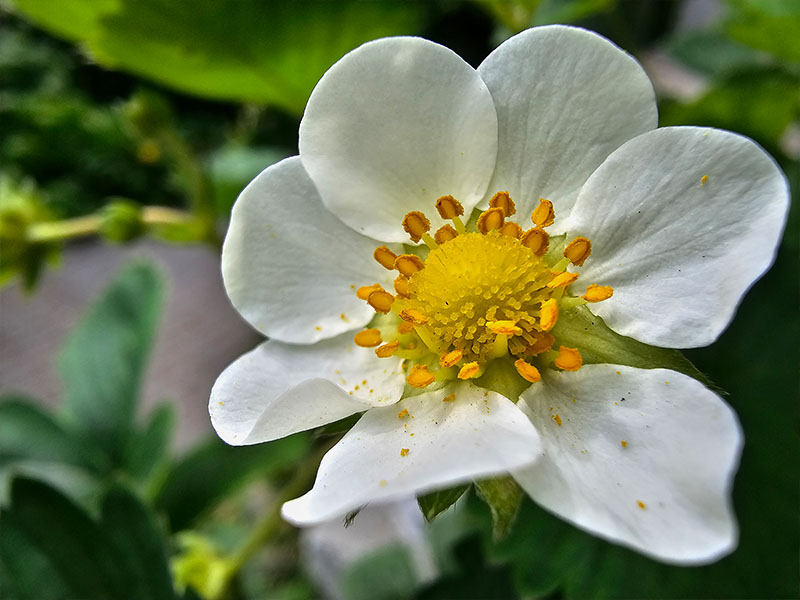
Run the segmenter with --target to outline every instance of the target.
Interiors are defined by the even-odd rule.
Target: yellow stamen
[[[411,288],[409,280],[405,276],[401,275],[394,280],[394,288],[397,294],[402,297],[407,298],[411,297]]]
[[[540,311],[540,326],[543,331],[549,331],[556,323],[558,319],[558,306],[557,301],[553,298],[551,298],[542,303]]]
[[[568,244],[564,251],[564,256],[573,264],[577,266],[582,266],[591,253],[592,247],[590,240],[584,237],[577,237]]]
[[[428,318],[424,314],[418,310],[414,309],[403,309],[400,313],[400,318],[409,323],[416,325],[423,325],[428,322]]]
[[[533,212],[532,211],[531,219],[534,224],[540,227],[546,227],[553,224],[555,217],[555,215],[552,202],[540,197],[539,204]]]
[[[394,341],[384,344],[379,347],[375,350],[375,354],[380,358],[387,358],[393,356],[397,351],[399,347],[399,340],[394,340]]]
[[[506,191],[499,191],[491,199],[489,205],[491,208],[500,207],[503,211],[504,217],[510,217],[516,213],[515,205],[508,192]]]
[[[498,230],[504,225],[504,216],[503,209],[499,207],[491,208],[483,212],[479,217],[477,223],[477,228],[481,233],[486,234],[490,231],[498,229]]]
[[[441,356],[439,362],[440,366],[447,368],[455,365],[463,358],[463,353],[460,349],[456,349]]]
[[[371,292],[367,301],[370,306],[371,306],[377,311],[385,314],[389,312],[395,299],[394,296],[382,289]]]
[[[458,378],[463,380],[470,379],[475,377],[479,374],[480,368],[478,362],[471,362],[463,365],[459,371]]]
[[[590,284],[587,288],[584,296],[582,297],[588,302],[601,302],[613,296],[613,288],[610,286],[602,286],[595,284]]]
[[[399,334],[404,335],[410,333],[414,331],[414,325],[410,323],[404,321],[399,324],[397,328]]]
[[[371,293],[375,291],[383,289],[381,285],[376,283],[372,285],[360,287],[356,292],[357,297],[362,300],[367,301]]]
[[[442,219],[446,219],[450,220],[458,217],[464,214],[464,209],[460,202],[451,195],[441,197],[436,201],[435,206]]]
[[[402,224],[403,228],[409,235],[414,242],[419,242],[422,236],[430,230],[430,221],[421,211],[411,211],[405,215]]]
[[[388,270],[394,270],[394,263],[397,257],[397,255],[384,245],[379,247],[374,251],[373,256],[376,261]]]
[[[418,271],[423,269],[425,265],[421,259],[417,256],[412,254],[404,254],[397,257],[394,267],[401,273],[407,277],[409,277]]]
[[[435,381],[435,376],[429,372],[427,366],[423,365],[415,365],[411,370],[406,380],[409,385],[416,388],[422,388],[429,385]]]
[[[358,332],[353,339],[356,345],[363,347],[373,347],[378,346],[382,343],[381,332],[377,329],[371,328]]]
[[[570,371],[578,371],[582,365],[582,358],[580,352],[575,348],[569,348],[562,345],[559,349],[559,354],[554,362],[557,367],[563,370]]]
[[[500,229],[500,233],[505,236],[519,239],[523,235],[523,231],[521,227],[516,223],[512,221],[509,221],[504,223]]]
[[[539,227],[535,227],[522,234],[520,241],[525,246],[531,249],[532,252],[537,256],[542,256],[547,251],[549,244],[549,234]]]
[[[578,273],[563,272],[556,275],[547,285],[548,288],[553,289],[569,286],[572,283],[578,278]]]
[[[434,236],[436,243],[440,245],[455,238],[458,234],[456,230],[451,225],[447,224],[440,228],[435,232]]]
[[[522,329],[517,326],[515,321],[509,320],[502,320],[498,321],[491,321],[487,322],[486,326],[492,333],[503,335],[517,335],[522,333]]]
[[[514,364],[519,374],[526,380],[532,383],[538,383],[541,379],[541,375],[537,368],[532,365],[523,359],[518,359]]]
[[[544,332],[537,336],[536,341],[525,349],[524,354],[534,356],[550,350],[555,341],[554,335]]]

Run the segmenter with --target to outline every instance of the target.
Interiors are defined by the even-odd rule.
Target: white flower
[[[727,325],[745,291],[772,263],[788,207],[787,183],[771,158],[750,140],[728,132],[694,127],[659,128],[651,84],[636,61],[606,40],[582,29],[555,26],[530,29],[501,44],[476,71],[446,48],[419,38],[388,38],[365,44],[332,66],[313,91],[300,127],[300,154],[266,169],[244,190],[235,205],[223,252],[223,278],[234,307],[269,340],[233,363],[219,378],[210,397],[211,422],[228,444],[258,444],[366,411],[362,418],[323,459],[312,491],[284,505],[284,518],[301,525],[338,517],[363,505],[508,472],[542,506],[586,530],[667,562],[696,563],[714,560],[736,546],[736,526],[728,498],[743,439],[734,413],[719,397],[692,378],[673,371],[581,362],[581,349],[561,348],[548,331],[576,305],[590,299],[592,311],[619,333],[656,346],[686,348],[711,344]],[[508,376],[533,381],[516,403],[474,383],[487,367],[516,364]],[[477,226],[488,234],[464,233],[458,204],[468,219],[473,208],[491,206]],[[407,231],[435,249],[424,262],[398,243],[409,243]],[[395,263],[403,273],[392,291]],[[514,202],[521,227],[511,224]]]

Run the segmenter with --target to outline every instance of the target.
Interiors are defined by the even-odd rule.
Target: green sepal
[[[510,531],[518,512],[523,496],[523,491],[512,477],[507,476],[476,481],[474,485],[479,497],[490,507],[493,525],[493,537],[496,542],[505,538]]]
[[[556,337],[557,343],[569,347],[578,348],[585,364],[609,363],[647,369],[662,368],[669,369],[682,373],[699,381],[711,390],[719,394],[726,393],[699,370],[678,350],[657,347],[648,345],[615,332],[606,325],[603,319],[591,313],[587,307],[581,306],[563,312],[551,333]]]
[[[520,376],[515,367],[510,360],[504,359],[497,359],[489,363],[483,375],[475,380],[475,384],[481,387],[498,393],[516,403],[519,399],[519,397],[531,384]]]
[[[469,483],[440,490],[437,490],[418,497],[418,504],[426,520],[429,522],[448,509],[466,493],[469,488]]]

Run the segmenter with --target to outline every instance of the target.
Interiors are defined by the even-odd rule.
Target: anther
[[[550,298],[541,304],[540,315],[540,326],[543,331],[549,331],[556,323],[558,319],[558,306],[557,302],[554,298]]]
[[[499,321],[491,321],[487,322],[486,327],[492,332],[499,335],[517,335],[522,333],[522,329],[517,326],[515,321],[511,320],[503,320]]]
[[[508,192],[506,191],[499,191],[491,199],[489,205],[491,208],[498,207],[502,209],[505,217],[510,217],[516,213],[515,205]]]
[[[391,309],[391,307],[395,299],[394,296],[382,289],[379,289],[369,294],[367,301],[369,305],[373,307],[377,312],[388,313]]]
[[[572,283],[578,278],[578,274],[569,272],[563,272],[556,275],[547,285],[548,288],[553,289],[569,286]]]
[[[495,207],[484,211],[479,217],[477,223],[477,228],[482,234],[486,234],[490,231],[494,230],[498,230],[504,225],[504,214],[503,209],[499,207]]]
[[[525,349],[525,355],[535,356],[551,349],[555,341],[554,336],[549,333],[543,332],[537,336],[536,341]]]
[[[441,245],[448,241],[454,239],[458,234],[452,225],[446,224],[437,230],[434,235],[434,238],[437,244]]]
[[[386,358],[390,357],[395,354],[399,347],[399,340],[394,340],[394,341],[384,344],[375,349],[375,354],[380,358]]]
[[[404,254],[397,257],[394,264],[395,268],[401,273],[407,277],[409,277],[418,271],[424,268],[424,263],[418,256],[411,254]]]
[[[439,362],[440,366],[447,368],[447,367],[451,367],[458,363],[463,357],[463,353],[460,349],[456,349],[445,354],[441,356]]]
[[[577,266],[582,266],[591,253],[592,247],[590,240],[584,237],[577,237],[568,244],[564,251],[564,256],[573,264]]]
[[[500,233],[505,236],[519,239],[522,236],[523,232],[522,228],[516,223],[512,221],[509,221],[504,223],[500,229]]]
[[[610,286],[602,286],[595,284],[589,284],[583,297],[588,302],[601,302],[613,296],[613,288]]]
[[[538,207],[532,212],[531,219],[534,224],[540,227],[546,227],[553,224],[555,216],[552,202],[543,198],[540,198]]]
[[[403,309],[400,313],[400,317],[405,321],[414,325],[423,325],[428,322],[428,318],[424,314],[418,310],[414,309]]]
[[[378,346],[382,343],[381,332],[377,329],[371,328],[358,332],[353,339],[356,345],[363,347],[373,347]]]
[[[388,270],[394,270],[394,262],[397,257],[397,255],[384,245],[379,247],[374,251],[373,256],[376,261]]]
[[[523,359],[518,359],[514,364],[519,374],[526,380],[532,383],[538,383],[541,379],[541,375],[537,368],[532,365]]]
[[[358,298],[362,300],[367,301],[371,293],[375,291],[383,289],[381,285],[376,283],[376,284],[361,287],[357,289],[356,294]]]
[[[558,357],[554,361],[556,367],[568,371],[578,371],[582,365],[582,358],[580,352],[575,348],[570,348],[560,345]]]
[[[419,242],[422,236],[430,230],[430,221],[421,211],[412,211],[406,214],[402,222],[402,226],[414,242]]]
[[[463,365],[459,371],[458,378],[464,380],[474,378],[479,375],[480,367],[478,362],[471,362]]]
[[[435,206],[442,219],[453,219],[464,214],[464,209],[460,202],[455,199],[451,194],[446,196],[443,196],[437,199]]]
[[[398,333],[402,335],[408,334],[414,331],[414,325],[410,323],[404,321],[399,323],[397,327]]]
[[[539,227],[534,227],[523,234],[520,241],[525,246],[531,249],[532,252],[537,256],[542,256],[547,251],[549,244],[549,234]]]
[[[423,365],[415,365],[411,370],[406,380],[409,385],[416,388],[422,388],[429,385],[435,381],[435,376],[429,372],[427,366]]]
[[[394,288],[397,294],[402,297],[407,298],[411,297],[411,288],[409,280],[405,276],[401,275],[394,280]]]

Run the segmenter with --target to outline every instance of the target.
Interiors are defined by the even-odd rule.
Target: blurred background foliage
[[[504,38],[533,25],[568,22],[597,30],[640,59],[656,84],[662,126],[686,124],[720,127],[752,137],[782,165],[797,199],[800,163],[800,3],[796,0],[437,0],[433,1],[83,0],[0,0],[0,280],[32,291],[69,241],[96,236],[117,244],[148,235],[170,243],[220,246],[228,213],[238,192],[260,169],[297,152],[297,127],[312,86],[332,63],[364,41],[388,35],[420,35],[450,47],[475,66]],[[300,563],[297,532],[281,522],[275,507],[308,487],[316,465],[299,469],[336,439],[336,427],[254,447],[230,449],[213,437],[179,456],[171,450],[175,408],[166,402],[141,418],[136,406],[165,294],[162,278],[151,265],[131,264],[112,281],[72,333],[59,356],[64,395],[57,412],[42,409],[39,401],[3,390],[0,413],[0,598],[318,598]],[[496,543],[484,491],[464,487],[421,499],[426,517],[440,513],[427,531],[440,577],[422,583],[406,547],[389,548],[351,566],[337,584],[337,598],[797,597],[800,541],[798,483],[798,219],[795,201],[776,266],[748,293],[733,324],[715,345],[686,354],[724,390],[739,415],[747,441],[733,497],[742,532],[738,551],[714,565],[694,568],[667,567],[582,533],[524,500],[508,535]]]

